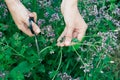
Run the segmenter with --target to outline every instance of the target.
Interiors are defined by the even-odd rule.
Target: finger
[[[29,14],[29,17],[33,17],[35,22],[37,21],[37,14],[34,12],[33,12]]]
[[[64,46],[64,43],[62,42],[63,43],[57,42],[57,46],[62,47]]]
[[[34,36],[31,32],[29,28],[28,28],[26,24],[21,24],[23,25],[18,25],[18,28],[23,32],[29,36]]]
[[[86,30],[81,29],[79,32],[78,37],[77,35],[77,39],[81,41],[83,37],[85,34]]]
[[[34,34],[39,34],[40,32],[40,28],[32,21],[33,31],[36,33]]]
[[[73,36],[72,34],[73,38],[76,38],[78,34],[78,32],[73,32]]]
[[[57,42],[60,42],[65,35],[66,33],[66,26],[64,30],[58,39]]]
[[[67,33],[65,36],[64,46],[65,44],[65,46],[69,46],[71,42],[72,38],[73,29],[72,28],[68,28]]]
[[[36,15],[36,13],[34,12],[32,13],[30,13],[28,18],[27,16],[24,22],[23,20],[23,23],[27,25],[26,28],[26,29],[30,29],[27,27],[30,26],[29,21],[29,17],[33,17],[37,18]],[[40,32],[40,28],[32,21],[33,31],[36,33],[34,34],[39,34]],[[31,36],[32,32],[31,34],[29,33],[27,34]],[[30,32],[32,31],[30,30],[29,30]]]

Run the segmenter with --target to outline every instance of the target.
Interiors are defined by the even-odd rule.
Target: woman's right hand
[[[24,5],[19,1],[21,0],[5,0],[5,1],[12,16],[15,22],[19,29],[25,33],[26,34],[30,36],[33,36],[34,34],[33,35],[28,27],[29,25],[29,18],[32,17],[33,17],[35,22],[36,22],[37,18],[37,14],[34,12],[31,13],[31,12],[26,9]],[[40,33],[40,29],[39,28],[36,24],[37,23],[32,22],[33,29],[36,34],[39,34]]]

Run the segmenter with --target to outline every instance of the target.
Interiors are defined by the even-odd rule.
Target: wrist
[[[15,1],[14,0],[3,0],[7,3],[11,3]]]
[[[78,1],[79,0],[62,0],[62,4],[60,4],[66,6],[71,7],[77,7]]]
[[[78,4],[78,0],[62,0],[61,7],[62,14],[66,8],[67,10],[71,9],[75,9],[73,10],[78,9],[77,4]]]

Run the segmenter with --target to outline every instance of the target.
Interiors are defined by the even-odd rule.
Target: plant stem
[[[56,71],[54,72],[59,72],[58,71],[60,68],[62,61],[62,47],[60,50],[60,55],[61,53],[60,58],[59,64]],[[54,80],[57,74],[58,73],[56,73],[52,79],[53,80]]]
[[[46,47],[39,52],[39,55],[47,49],[51,48],[53,46],[48,46]]]
[[[83,65],[84,64],[85,66],[85,63],[82,59],[80,55],[76,50],[74,47],[75,46],[72,46],[74,50],[80,59]]]
[[[2,45],[7,46],[16,53],[18,54],[12,54],[15,55],[20,56],[24,58],[26,58],[22,55],[18,53],[20,52],[17,51],[12,47],[8,45],[8,43],[6,41],[7,44],[5,44],[1,42],[0,43]]]
[[[78,64],[78,61],[77,61],[73,68],[70,72],[69,74],[71,74],[71,73],[75,68]]]

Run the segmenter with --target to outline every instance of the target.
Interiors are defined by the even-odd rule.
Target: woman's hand
[[[81,41],[83,37],[85,34],[87,27],[87,25],[84,20],[80,14],[78,9],[77,6],[77,0],[63,0],[61,6],[61,11],[64,17],[64,18],[66,25],[66,26],[60,37],[58,38],[57,43],[58,41],[57,45],[62,47],[63,46],[68,46],[72,45],[72,41],[71,43],[72,38],[76,38]],[[63,42],[59,42],[63,39],[64,38]]]
[[[33,35],[28,27],[29,25],[29,17],[34,17],[34,21],[36,22],[37,18],[37,16],[35,12],[32,12],[32,13],[26,9],[24,5],[19,1],[21,0],[5,0],[5,1],[12,16],[15,22],[19,29],[25,33],[30,36],[34,36]],[[32,23],[33,29],[36,34],[40,33],[40,30],[38,26],[33,22]]]

